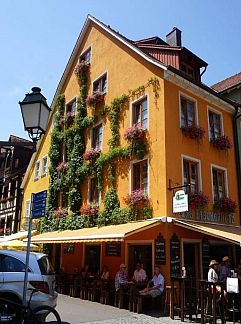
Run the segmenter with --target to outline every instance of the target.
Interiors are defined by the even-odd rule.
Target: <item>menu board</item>
[[[64,254],[73,254],[74,252],[74,244],[64,244]]]
[[[155,264],[160,265],[165,265],[166,263],[166,254],[165,241],[164,237],[160,234],[159,234],[156,239],[155,242]]]
[[[202,261],[203,275],[203,279],[207,279],[207,275],[209,270],[210,256],[210,245],[208,239],[204,237],[202,241]]]
[[[180,241],[176,235],[174,233],[170,241],[170,262],[171,276],[180,276],[181,271],[180,270]]]
[[[107,256],[121,256],[121,242],[117,242],[113,243],[106,243],[105,254]]]

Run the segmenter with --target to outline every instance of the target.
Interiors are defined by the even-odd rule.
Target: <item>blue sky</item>
[[[1,46],[0,57],[0,69],[1,73],[0,90],[0,140],[7,140],[10,134],[13,134],[27,138],[27,134],[24,130],[18,102],[24,98],[25,93],[29,92],[33,86],[39,86],[50,104],[61,76],[63,72],[78,36],[88,14],[92,15],[132,40],[155,36],[165,39],[166,34],[175,26],[182,30],[182,44],[209,64],[203,80],[206,84],[211,85],[231,75],[241,72],[241,61],[240,57],[241,49],[240,33],[241,29],[241,0],[235,0],[151,0],[147,1],[141,0],[47,0],[38,1],[28,0],[2,0],[0,14],[0,42]]]

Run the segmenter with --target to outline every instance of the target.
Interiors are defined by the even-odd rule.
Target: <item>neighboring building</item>
[[[236,111],[232,101],[223,97],[201,82],[201,76],[207,66],[205,62],[181,45],[181,32],[175,27],[165,41],[155,37],[134,42],[116,32],[93,17],[88,16],[56,91],[52,106],[52,114],[47,131],[41,140],[23,181],[23,215],[28,216],[28,204],[32,193],[48,190],[48,215],[41,225],[47,232],[33,238],[33,242],[52,243],[54,248],[52,252],[55,259],[69,273],[87,263],[97,270],[107,263],[113,275],[121,262],[127,263],[131,274],[137,261],[142,261],[150,274],[155,263],[161,264],[163,272],[168,282],[171,274],[180,273],[181,267],[185,265],[188,274],[198,279],[206,275],[209,262],[213,257],[219,260],[226,254],[239,258],[241,237],[235,155],[233,129],[233,117]],[[184,189],[189,195],[189,212],[173,213],[173,195],[179,189]],[[49,232],[55,229],[70,229],[95,225],[97,221],[108,226]],[[136,221],[147,216],[153,220]],[[50,169],[46,169],[48,158]],[[119,225],[128,218],[129,222]],[[73,216],[65,215],[71,211]],[[150,208],[145,208],[149,201]],[[177,200],[182,198],[183,191]]]
[[[20,227],[21,215],[22,192],[20,188],[23,178],[32,155],[32,148],[28,146],[24,146],[24,143],[30,143],[30,142],[22,138],[12,135],[10,135],[8,145],[0,145],[0,235],[2,236],[9,235],[18,231]],[[22,144],[16,147],[16,143],[20,143]]]

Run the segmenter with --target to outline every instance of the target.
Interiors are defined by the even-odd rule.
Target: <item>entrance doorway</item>
[[[199,243],[195,243],[187,242],[189,243],[184,243],[183,245],[184,259],[183,257],[184,262],[183,266],[185,266],[186,272],[187,277],[192,278],[192,281],[195,286],[198,287],[198,282],[200,279],[200,245]]]
[[[89,265],[90,271],[95,274],[96,274],[100,272],[100,245],[86,245],[85,250],[85,265]]]
[[[128,262],[129,276],[132,277],[137,263],[142,263],[147,275],[149,279],[152,278],[153,273],[152,264],[152,245],[151,243],[149,244],[138,245],[134,244],[129,244],[128,253]]]

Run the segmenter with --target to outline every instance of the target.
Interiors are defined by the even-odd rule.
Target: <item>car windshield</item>
[[[40,269],[42,275],[45,275],[54,274],[54,270],[47,256],[45,256],[41,257],[38,261],[38,262]]]

